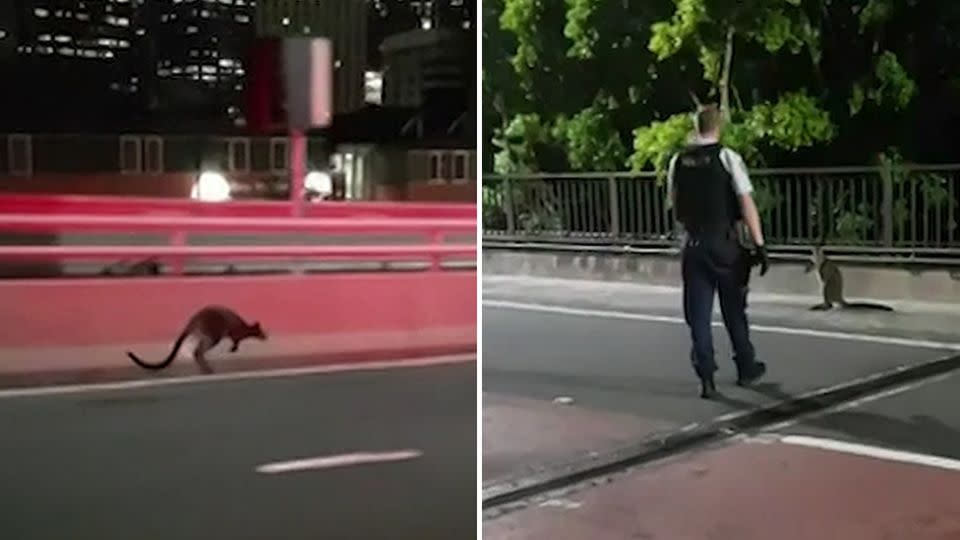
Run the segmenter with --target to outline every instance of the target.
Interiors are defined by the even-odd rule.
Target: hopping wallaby
[[[229,352],[236,352],[241,341],[248,338],[255,338],[266,341],[267,336],[258,322],[247,324],[242,317],[232,310],[221,306],[207,306],[202,309],[192,316],[175,342],[173,348],[166,359],[156,364],[147,363],[131,352],[127,352],[128,357],[139,366],[146,369],[155,370],[163,369],[172,363],[187,338],[194,338],[196,342],[193,352],[193,358],[201,369],[207,373],[211,373],[212,369],[206,361],[205,354],[225,338],[232,340],[232,346]]]
[[[892,307],[881,304],[865,302],[847,302],[843,296],[843,280],[841,271],[838,265],[827,257],[822,246],[816,246],[813,251],[813,261],[806,269],[807,273],[816,267],[817,275],[822,289],[823,303],[812,306],[811,310],[830,310],[836,305],[846,309],[868,309],[886,311],[893,311]]]

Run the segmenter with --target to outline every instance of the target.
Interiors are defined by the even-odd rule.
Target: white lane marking
[[[896,337],[790,327],[751,324],[750,331],[865,342],[910,347],[940,349],[955,351],[960,351],[960,343],[904,338]],[[481,303],[487,307],[566,315],[676,324],[685,324],[684,318],[680,317],[618,311],[576,308],[562,306],[486,299]],[[711,326],[722,327],[723,323],[715,320]]]
[[[579,509],[582,505],[582,503],[567,499],[549,499],[539,504],[540,507],[545,508],[550,507],[559,508],[565,510],[574,510]]]
[[[960,460],[933,455],[910,452],[825,438],[797,435],[788,435],[780,438],[781,442],[792,445],[808,447],[897,462],[914,464],[956,471],[960,471]]]
[[[184,384],[256,379],[279,378],[331,373],[410,368],[469,362],[476,361],[476,355],[453,355],[401,360],[331,364],[298,368],[288,368],[268,370],[254,370],[238,372],[183,376],[166,378],[55,386],[46,386],[0,390],[0,399],[122,390],[137,389]]]
[[[820,410],[804,414],[779,423],[770,425],[764,428],[762,432],[773,432],[782,430],[815,418],[827,416],[833,413],[845,411],[876,401],[920,388],[927,385],[943,381],[952,377],[955,373],[951,372],[945,374],[917,381],[896,386],[883,391],[868,395],[861,398],[839,404]]]
[[[388,452],[363,452],[326,456],[267,463],[257,467],[256,471],[263,474],[274,474],[350,466],[365,464],[405,461],[421,457],[422,453],[417,450],[403,450]]]

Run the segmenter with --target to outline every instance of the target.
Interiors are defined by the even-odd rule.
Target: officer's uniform
[[[751,193],[753,189],[742,158],[736,152],[722,146],[715,140],[699,139],[671,159],[668,171],[668,187],[670,198],[675,203],[675,215],[686,231],[682,255],[683,303],[685,318],[690,329],[693,344],[691,358],[695,371],[701,379],[709,378],[712,385],[712,375],[717,368],[714,357],[711,329],[714,296],[718,291],[723,319],[732,342],[739,379],[750,377],[757,368],[746,315],[746,300],[749,277],[752,264],[750,254],[741,243],[738,225],[742,218],[740,196]]]

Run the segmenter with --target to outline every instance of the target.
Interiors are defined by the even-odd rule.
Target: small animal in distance
[[[131,352],[127,352],[128,357],[141,368],[152,370],[161,370],[170,365],[176,357],[187,338],[194,338],[196,343],[193,353],[193,358],[203,372],[209,373],[213,371],[206,360],[206,353],[227,337],[233,342],[229,352],[236,352],[241,341],[251,338],[266,340],[267,336],[259,322],[248,323],[236,312],[224,306],[206,306],[191,317],[176,340],[167,358],[158,363],[148,363]]]
[[[823,302],[809,308],[816,311],[832,309],[835,304],[845,309],[866,309],[884,311],[894,311],[892,307],[882,304],[866,302],[847,302],[843,296],[843,279],[841,271],[838,265],[827,257],[822,246],[816,246],[813,253],[813,260],[806,270],[808,272],[815,268],[817,269],[817,276],[821,286],[823,298]]]

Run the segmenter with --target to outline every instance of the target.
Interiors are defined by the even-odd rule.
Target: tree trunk
[[[732,25],[727,29],[723,68],[720,80],[720,102],[721,111],[725,120],[729,121],[731,117],[730,104],[730,88],[731,84],[730,77],[733,53],[733,40],[735,31]]]

